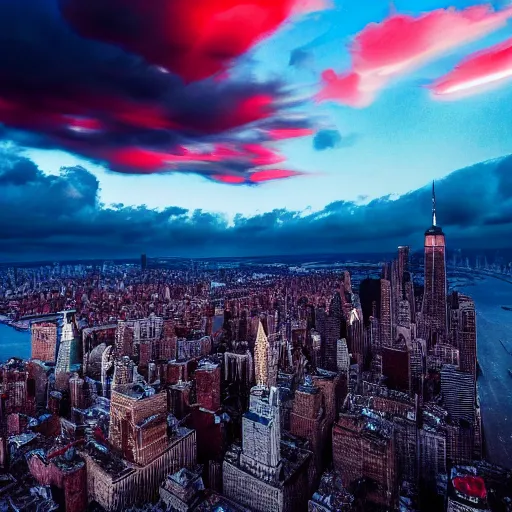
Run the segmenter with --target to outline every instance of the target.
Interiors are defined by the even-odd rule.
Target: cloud
[[[512,77],[512,37],[506,41],[469,56],[459,63],[452,71],[435,81],[430,87],[435,99],[455,99],[483,92],[491,87],[501,85]]]
[[[354,144],[357,138],[357,134],[350,134],[343,136],[341,134],[337,129],[323,129],[318,131],[313,139],[313,146],[315,150],[320,151],[324,150],[344,147],[348,147]]]
[[[272,34],[292,16],[325,9],[328,5],[322,0],[247,0],[242,3],[237,0],[153,0],[149,2],[145,0],[59,0],[65,17],[83,36],[119,45],[128,51],[142,56],[149,62],[162,67],[180,76],[187,81],[200,80],[226,70],[236,58],[244,54],[262,39]]]
[[[504,26],[508,18],[512,17],[512,6],[495,13],[490,6],[478,5],[459,11],[453,8],[435,10],[416,17],[400,14],[393,14],[382,22],[369,24],[357,35],[350,49],[352,64],[350,69],[340,74],[330,68],[322,73],[323,86],[317,97],[318,101],[332,100],[353,107],[366,107],[374,101],[380,91],[392,80],[407,74],[420,66],[450,50],[486,35]]]
[[[400,243],[421,247],[423,234],[430,222],[430,185],[394,199],[380,198],[364,203],[339,201],[329,205],[319,212],[276,210],[251,217],[237,215],[231,224],[224,216],[200,210],[189,210],[174,206],[160,210],[150,209],[145,206],[132,207],[120,204],[107,206],[99,201],[99,184],[97,178],[81,167],[64,168],[59,175],[45,175],[30,160],[4,150],[0,155],[0,260],[5,261],[64,258],[110,258],[135,257],[141,253],[164,256],[201,257],[317,253],[393,251]],[[438,219],[446,234],[449,247],[479,247],[483,238],[487,248],[501,247],[508,242],[512,226],[512,156],[457,171],[437,183]]]
[[[247,17],[256,11],[260,14],[248,20],[261,32],[246,34],[259,40],[276,29],[299,9],[303,12],[318,7],[291,0],[279,2],[260,0],[238,10],[235,1],[185,0],[148,2],[140,0],[62,1],[63,17],[56,0],[0,1],[0,136],[24,146],[63,149],[99,163],[116,172],[143,174],[157,172],[193,172],[211,179],[221,176],[230,176],[241,183],[253,183],[252,173],[262,171],[253,152],[247,149],[246,144],[258,144],[268,152],[278,153],[276,130],[291,137],[310,134],[314,124],[296,111],[305,101],[294,99],[279,80],[261,82],[250,76],[212,77],[186,84],[181,70],[206,69],[211,64],[222,70],[247,47],[242,44],[231,46],[231,38],[246,36],[227,30],[235,20],[241,27],[247,25]],[[296,169],[290,169],[289,176],[301,174]],[[191,24],[197,15],[199,25]],[[158,56],[172,61],[159,61]],[[85,38],[75,31],[87,33]],[[227,39],[219,37],[225,31]]]

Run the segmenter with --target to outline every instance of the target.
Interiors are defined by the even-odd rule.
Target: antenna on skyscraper
[[[436,226],[436,206],[435,187],[435,183],[433,180],[432,185],[432,226]]]

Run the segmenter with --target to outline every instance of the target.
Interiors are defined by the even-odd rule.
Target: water
[[[25,359],[30,358],[31,352],[31,342],[30,331],[18,331],[8,325],[0,323],[0,362],[4,362],[12,357],[17,357]]]
[[[507,371],[512,368],[512,311],[503,310],[500,306],[512,304],[512,284],[493,278],[486,278],[471,285],[461,287],[460,291],[470,296],[474,299],[477,312],[477,346],[478,358],[482,373],[478,378],[478,389],[482,414],[486,458],[490,461],[508,468],[512,468],[512,378]],[[508,350],[500,344],[500,339]]]

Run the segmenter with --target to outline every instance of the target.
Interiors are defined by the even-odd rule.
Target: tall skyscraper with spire
[[[277,379],[279,355],[279,348],[276,334],[268,335],[265,331],[263,324],[260,319],[259,322],[254,351],[255,368],[256,384],[267,389],[277,385]]]
[[[436,209],[435,185],[433,181],[432,188],[432,226],[425,233],[424,273],[425,279],[424,292],[422,308],[423,319],[426,328],[427,340],[429,347],[433,346],[437,341],[445,338],[447,331],[447,292],[446,269],[446,255],[445,236],[441,227],[437,225]]]

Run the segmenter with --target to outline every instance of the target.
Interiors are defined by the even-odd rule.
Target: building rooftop
[[[124,395],[133,399],[139,400],[153,396],[156,394],[155,389],[151,386],[140,384],[129,384],[125,385],[119,386],[114,391],[118,393]]]
[[[432,226],[425,231],[425,235],[444,235],[444,232],[443,232],[441,227],[439,226]]]
[[[269,425],[271,421],[271,419],[263,416],[261,416],[251,411],[248,411],[242,416],[252,421],[265,425]]]

